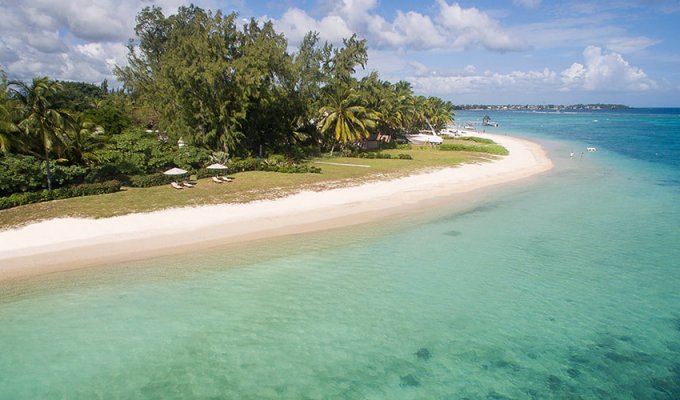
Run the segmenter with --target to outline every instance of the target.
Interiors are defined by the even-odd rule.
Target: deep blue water
[[[460,112],[456,121],[479,120],[488,113],[501,127],[486,130],[512,133],[541,143],[555,163],[555,169],[523,181],[478,191],[473,196],[453,196],[426,213],[347,229],[291,237],[284,240],[51,275],[21,283],[0,285],[0,399],[67,398],[407,399],[680,399],[680,186],[679,109],[650,109],[607,112],[550,113]]]
[[[469,121],[481,122],[484,115],[489,115],[493,121],[501,123],[498,128],[482,127],[490,132],[499,131],[524,134],[528,136],[549,137],[581,142],[611,150],[624,156],[650,162],[664,164],[673,168],[680,168],[680,108],[635,108],[622,110],[574,111],[562,112],[476,111],[460,111],[455,118],[460,124]]]

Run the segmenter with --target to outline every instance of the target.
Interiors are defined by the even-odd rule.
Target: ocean
[[[349,228],[191,254],[55,274],[0,286],[0,399],[186,398],[245,399],[680,399],[680,109],[634,109],[559,113],[460,111],[456,121],[480,121],[486,113],[501,126],[486,131],[505,132],[541,143],[555,163],[554,170],[525,180],[455,197],[425,212]]]

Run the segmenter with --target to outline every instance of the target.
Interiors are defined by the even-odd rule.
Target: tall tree
[[[180,137],[215,150],[234,150],[242,137],[241,123],[246,114],[248,96],[242,86],[243,81],[237,78],[238,71],[233,61],[241,56],[242,33],[235,25],[236,14],[224,16],[219,11],[214,14],[193,6],[180,7],[177,14],[166,18],[158,7],[146,8],[137,16],[136,32],[139,39],[138,48],[133,41],[129,44],[128,66],[115,68],[115,74],[141,103],[151,106],[161,117],[156,128],[164,129],[173,140]]]
[[[50,153],[58,146],[63,145],[63,131],[66,120],[71,119],[68,114],[53,107],[48,99],[56,93],[60,87],[58,83],[49,81],[47,77],[34,78],[30,86],[21,81],[10,81],[14,97],[21,103],[22,118],[18,125],[24,135],[30,139],[34,139],[37,146],[45,161],[48,191],[51,195],[52,181],[50,165]]]

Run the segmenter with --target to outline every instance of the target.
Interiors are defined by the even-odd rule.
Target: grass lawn
[[[382,152],[392,154],[393,159],[379,159],[328,157],[312,160],[333,163],[370,165],[368,168],[323,164],[315,164],[323,170],[321,174],[293,174],[269,172],[244,172],[232,175],[236,178],[233,182],[218,184],[209,179],[201,179],[194,188],[174,189],[167,185],[148,188],[125,188],[119,193],[65,199],[27,205],[0,211],[0,230],[38,220],[72,216],[99,218],[178,207],[226,203],[236,203],[280,197],[303,190],[319,190],[356,184],[373,180],[402,176],[429,169],[451,166],[473,161],[486,160],[493,156],[483,153],[476,153],[449,151],[440,151],[429,146],[413,146],[412,149],[404,150],[391,149]],[[406,160],[396,159],[397,154],[410,154],[414,159]]]

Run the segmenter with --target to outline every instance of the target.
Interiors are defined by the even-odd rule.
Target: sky
[[[294,52],[305,33],[311,30],[319,32],[321,39],[336,44],[355,33],[367,41],[369,63],[358,77],[376,70],[381,79],[393,82],[404,80],[411,82],[416,94],[441,97],[456,104],[548,104],[615,103],[637,107],[680,106],[680,0],[587,0],[559,1],[537,0],[454,1],[448,0],[193,0],[196,6],[226,13],[237,12],[242,19],[270,20],[289,40],[289,51]],[[179,0],[0,0],[0,67],[13,79],[30,79],[37,76],[47,76],[53,79],[99,83],[107,79],[111,88],[118,85],[112,73],[114,65],[126,65],[127,41],[134,36],[135,15],[145,6],[158,5],[166,15],[175,13],[178,7],[190,3]]]

